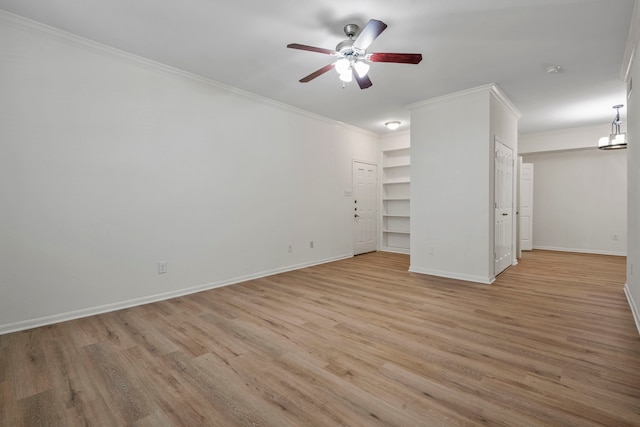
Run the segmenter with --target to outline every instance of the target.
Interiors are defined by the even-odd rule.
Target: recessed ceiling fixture
[[[389,121],[385,123],[385,125],[386,127],[391,130],[395,130],[398,129],[401,123],[400,121]]]
[[[598,148],[603,150],[622,149],[628,148],[627,147],[626,133],[622,133],[620,130],[620,126],[621,122],[620,118],[619,109],[623,107],[623,104],[612,106],[617,111],[616,116],[613,121],[611,127],[612,127],[611,134],[607,136],[600,138],[598,144]]]
[[[549,74],[554,74],[559,72],[561,68],[562,67],[555,65],[557,66],[550,66],[546,68],[545,67],[545,72]]]
[[[337,61],[322,68],[299,80],[302,84],[310,81],[334,68],[338,72],[340,80],[344,82],[350,82],[355,78],[360,88],[365,89],[373,85],[367,74],[370,67],[369,62],[384,62],[395,63],[418,64],[422,59],[422,54],[406,53],[367,53],[366,50],[369,46],[388,26],[381,21],[371,19],[361,31],[357,24],[348,24],[344,27],[344,31],[348,38],[338,44],[334,50],[327,49],[294,43],[287,45],[288,48],[311,51],[337,57]]]

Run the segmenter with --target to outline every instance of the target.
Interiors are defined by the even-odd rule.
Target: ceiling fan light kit
[[[334,68],[339,75],[340,81],[349,82],[355,79],[362,90],[372,86],[372,82],[368,76],[370,66],[367,62],[387,62],[413,64],[418,64],[422,59],[422,55],[413,53],[367,53],[366,50],[369,46],[388,26],[381,21],[372,19],[367,24],[358,34],[359,26],[355,24],[348,24],[343,28],[348,39],[338,43],[335,50],[327,49],[294,43],[287,45],[288,48],[310,51],[325,54],[339,58],[336,62],[328,65],[300,79],[300,83],[307,83]]]
[[[345,73],[340,74],[340,80],[347,83],[352,81],[353,79],[353,74],[350,70],[347,72],[343,72]]]
[[[616,115],[611,125],[612,130],[610,135],[600,138],[598,144],[598,149],[604,150],[627,149],[627,144],[626,133],[621,132],[620,128],[621,122],[619,111],[624,105],[620,104],[612,107],[617,110]]]

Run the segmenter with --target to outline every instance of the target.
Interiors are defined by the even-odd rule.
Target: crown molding
[[[494,85],[493,83],[488,84],[472,88],[451,93],[410,104],[408,107],[411,110],[423,107],[428,105],[435,104],[445,101],[467,96],[475,94],[485,93],[489,93]]]
[[[502,105],[512,112],[515,116],[518,121],[522,116],[521,112],[517,108],[497,84],[492,84],[491,92]]]
[[[92,52],[114,57],[149,70],[162,73],[196,82],[213,88],[256,101],[256,102],[269,105],[278,109],[311,118],[347,130],[378,139],[382,135],[298,108],[233,87],[187,71],[174,67],[140,56],[70,33],[5,11],[0,10],[0,23],[4,23],[30,32],[39,34]]]
[[[519,119],[522,115],[520,112],[504,93],[502,89],[495,83],[491,83],[456,92],[422,101],[408,105],[410,110],[445,101],[476,94],[493,94],[499,102],[503,104],[508,109]]]

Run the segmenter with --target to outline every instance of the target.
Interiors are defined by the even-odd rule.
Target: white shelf
[[[409,167],[410,165],[410,163],[403,163],[401,164],[387,165],[383,165],[383,168],[386,169],[396,168]]]
[[[382,182],[381,239],[381,250],[403,253],[409,253],[410,230],[410,147],[394,148],[382,151]]]

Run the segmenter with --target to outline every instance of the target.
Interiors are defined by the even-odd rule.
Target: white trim
[[[582,253],[603,255],[620,256],[627,256],[626,252],[610,251],[601,250],[597,249],[569,248],[562,247],[542,246],[534,245],[533,248],[535,250],[547,250],[552,251],[567,252]]]
[[[410,110],[433,104],[439,103],[443,101],[457,98],[479,93],[489,93],[494,85],[493,83],[480,86],[469,89],[463,90],[429,99],[407,105]]]
[[[627,299],[637,328],[639,333],[640,333],[640,313],[632,297],[628,287],[628,283],[625,283],[624,287],[624,291]]]
[[[356,162],[378,167],[379,165],[376,161],[362,160],[360,160],[356,158],[352,158],[352,167],[353,169],[353,164]]]
[[[631,71],[631,67],[634,61],[634,58],[636,54],[636,48],[640,40],[640,7],[638,1],[636,0],[634,6],[630,27],[626,44],[621,70],[621,77],[623,81],[627,82]]]
[[[342,128],[357,132],[372,137],[379,138],[383,135],[360,128],[323,116],[267,98],[221,83],[199,75],[186,71],[97,42],[8,12],[0,10],[0,23],[5,23],[29,31],[34,31],[60,41],[70,43],[77,47],[89,50],[94,53],[99,53],[117,57],[128,62],[151,70],[186,79],[253,100],[276,108],[308,117]]]
[[[385,246],[379,249],[380,252],[385,252],[401,254],[409,255],[410,253],[410,249],[404,248],[397,248]]]
[[[114,303],[64,313],[41,317],[4,325],[0,325],[0,335],[82,318],[142,305],[170,299],[248,281],[317,265],[333,262],[345,259],[352,258],[353,254],[346,254],[340,256],[274,269],[252,274],[178,290]]]
[[[495,281],[495,277],[487,277],[471,275],[462,274],[439,270],[428,269],[422,268],[418,268],[411,266],[409,268],[409,272],[417,273],[460,280],[479,283],[484,284],[491,284]]]
[[[409,125],[409,128],[407,129],[402,130],[398,131],[391,131],[380,134],[380,138],[382,139],[389,138],[389,139],[402,136],[409,135],[410,135],[410,124],[408,120],[407,120],[402,123]]]
[[[508,109],[516,116],[516,121],[522,117],[522,114],[516,107],[509,98],[505,95],[503,91],[497,84],[493,84],[490,91],[502,105]]]
[[[520,112],[504,93],[496,83],[491,83],[473,88],[452,93],[445,95],[414,103],[408,105],[409,110],[418,108],[432,104],[439,103],[443,101],[480,93],[493,94],[499,102],[514,113],[518,119],[523,115]]]

